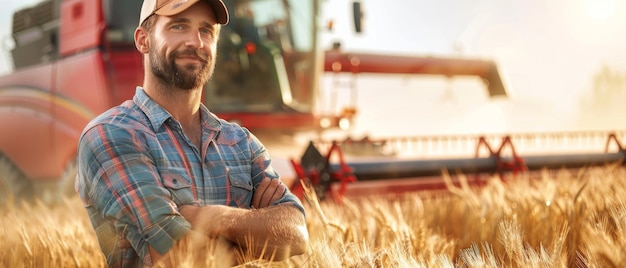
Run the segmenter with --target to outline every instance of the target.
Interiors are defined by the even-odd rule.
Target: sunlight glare
[[[615,12],[616,4],[616,0],[586,0],[586,11],[593,19],[598,20],[605,20],[612,16]]]

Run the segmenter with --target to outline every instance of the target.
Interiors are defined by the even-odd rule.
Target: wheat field
[[[252,259],[243,252],[238,255],[242,267],[625,267],[626,261],[626,205],[623,198],[626,191],[626,168],[618,165],[572,170],[530,172],[501,180],[497,177],[490,178],[483,187],[451,186],[449,194],[422,192],[385,196],[347,197],[340,203],[329,201],[320,202],[310,193],[305,200],[310,241],[307,252],[283,262],[274,262]],[[0,210],[0,267],[106,267],[105,262],[86,214],[77,198],[71,196],[55,207],[39,204],[4,204]],[[185,267],[220,267],[219,256],[204,255],[201,262],[181,252],[180,259],[195,260],[183,262]]]

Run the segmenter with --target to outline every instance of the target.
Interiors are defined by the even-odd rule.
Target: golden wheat
[[[306,253],[283,262],[256,261],[245,251],[237,251],[238,260],[249,267],[571,267],[624,267],[626,263],[626,206],[623,195],[626,191],[626,168],[616,165],[606,167],[526,173],[506,179],[490,178],[482,188],[472,188],[463,182],[459,188],[450,184],[450,194],[415,193],[391,196],[371,196],[363,198],[345,198],[341,204],[328,201],[318,202],[313,193],[309,191],[305,202],[310,239],[310,243]],[[72,197],[54,208],[41,204],[5,204],[0,210],[0,267],[102,267],[106,266],[85,212],[77,198]],[[211,254],[201,258],[183,253],[178,258],[190,266],[218,267],[218,258]],[[444,173],[444,180],[451,181],[450,176]],[[461,175],[458,180],[462,182],[467,179]],[[217,252],[214,246],[210,252]]]

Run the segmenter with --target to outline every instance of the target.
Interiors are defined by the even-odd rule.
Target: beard
[[[151,47],[149,55],[151,70],[154,75],[166,85],[171,85],[177,88],[188,90],[196,89],[203,86],[213,74],[214,68],[214,64],[213,57],[209,57],[203,50],[186,49],[182,51],[174,51],[168,58],[164,54],[160,54],[154,47]],[[177,56],[194,56],[201,60],[201,62],[199,66],[195,64],[187,64],[182,66],[178,66],[175,61]]]

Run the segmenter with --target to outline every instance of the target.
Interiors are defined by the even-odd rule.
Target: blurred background
[[[370,52],[383,54],[451,56],[492,59],[498,65],[509,94],[509,98],[490,98],[477,80],[456,78],[446,79],[411,75],[360,75],[354,79],[358,89],[358,96],[345,102],[355,102],[358,112],[350,130],[352,134],[378,136],[423,134],[529,132],[563,130],[601,130],[626,128],[626,120],[620,115],[626,112],[622,104],[626,98],[626,35],[621,34],[620,29],[626,28],[626,2],[614,0],[556,0],[552,1],[474,0],[394,0],[388,1],[362,0],[364,16],[364,32],[355,34],[351,15],[352,1],[342,0],[327,0],[323,2],[322,22],[333,26],[322,34],[322,43],[329,49],[339,42],[344,51]],[[10,35],[11,14],[18,8],[35,4],[38,0],[9,1],[0,0],[0,35],[4,49],[0,55],[0,75],[12,70],[10,54],[7,49],[12,46]],[[348,76],[338,77],[326,74],[321,88],[330,88],[353,78]]]
[[[626,27],[626,2],[611,0],[497,1],[431,0],[418,1],[410,0],[380,1],[363,0],[365,28],[363,34],[353,34],[349,17],[343,16],[349,7],[348,1],[325,1],[325,20],[336,20],[336,30],[324,35],[328,44],[338,40],[345,50],[371,51],[400,54],[456,55],[492,59],[498,64],[510,96],[507,100],[489,99],[484,91],[458,81],[419,87],[423,79],[412,77],[385,80],[361,77],[359,95],[360,113],[354,127],[359,130],[367,129],[372,132],[388,131],[402,134],[506,132],[534,131],[621,129],[626,127],[622,102],[626,101],[626,52],[626,36],[619,32]],[[412,128],[382,130],[370,121],[413,122]],[[440,90],[429,90],[438,86]]]
[[[508,100],[488,99],[484,92],[457,81],[439,84],[439,91],[419,83],[424,81],[414,77],[383,82],[378,79],[361,78],[359,98],[361,115],[355,125],[356,129],[375,132],[388,131],[382,120],[394,122],[414,122],[414,128],[398,128],[393,131],[402,134],[429,133],[458,133],[609,129],[624,128],[626,122],[621,116],[626,87],[626,54],[623,50],[626,44],[626,36],[619,32],[626,27],[626,2],[613,0],[501,1],[428,0],[382,1],[364,0],[364,33],[357,35],[351,34],[349,19],[336,14],[345,14],[346,1],[326,1],[326,16],[337,21],[335,31],[326,35],[327,42],[340,41],[346,50],[373,51],[400,54],[455,55],[493,59],[499,66],[510,96]]]

